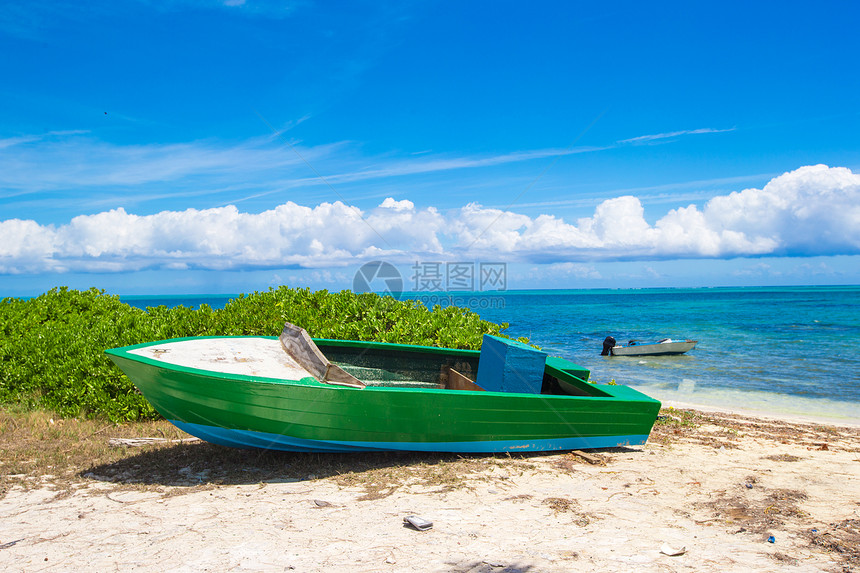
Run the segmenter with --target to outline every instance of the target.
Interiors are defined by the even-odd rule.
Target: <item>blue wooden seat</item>
[[[485,334],[482,342],[476,383],[487,391],[540,394],[541,390],[547,354],[526,344],[513,340]]]

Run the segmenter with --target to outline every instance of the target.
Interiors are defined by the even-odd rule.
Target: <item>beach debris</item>
[[[797,462],[803,458],[796,456],[788,454],[776,454],[762,457],[764,459],[772,461],[789,462]]]
[[[680,556],[686,554],[686,547],[684,546],[677,548],[672,547],[667,544],[663,544],[661,547],[660,553],[664,554],[668,556]]]
[[[421,531],[425,531],[430,529],[434,526],[432,522],[421,517],[415,515],[411,515],[403,518],[404,523],[411,526],[417,530]]]
[[[0,550],[5,549],[11,547],[15,545],[24,539],[25,538],[20,538],[22,539],[15,540],[13,541],[0,544]]]
[[[572,499],[556,497],[549,497],[551,498],[546,498],[542,501],[542,505],[548,505],[555,515],[560,513],[571,512],[575,513],[579,509],[580,505],[576,500]]]
[[[521,503],[533,498],[532,494],[519,494],[519,495],[507,497],[502,499],[502,501],[511,501],[517,503]]]
[[[571,456],[581,459],[592,465],[606,465],[606,461],[604,457],[590,453],[585,452],[581,450],[574,450],[570,452]]]
[[[334,505],[328,501],[316,499],[314,501],[313,499],[314,504],[318,507],[331,507]]]
[[[825,526],[819,526],[810,530],[806,537],[812,545],[822,548],[835,556],[837,555],[848,564],[853,565],[860,564],[860,519],[849,518],[837,523],[831,523]],[[854,570],[850,568],[844,570]]]
[[[109,443],[109,447],[140,447],[149,445],[160,444],[192,443],[201,441],[200,438],[192,437],[188,438],[177,439],[155,438],[110,438]]]
[[[767,538],[767,542],[772,543],[772,544],[775,543],[775,537],[772,535]]]

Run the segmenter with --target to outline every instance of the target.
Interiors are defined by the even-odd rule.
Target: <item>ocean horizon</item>
[[[768,414],[837,423],[860,424],[860,355],[855,342],[860,336],[860,285],[837,286],[728,287],[614,289],[522,290],[471,292],[403,292],[398,298],[419,300],[427,306],[455,304],[479,313],[486,320],[510,325],[502,332],[513,337],[524,336],[550,354],[560,356],[590,369],[593,382],[626,384],[666,403]],[[654,341],[664,338],[698,340],[698,346],[685,355],[654,357],[605,357],[599,355],[606,335],[624,343],[628,340]],[[159,305],[222,308],[232,299],[242,295],[197,295],[119,295],[122,301],[140,308]]]

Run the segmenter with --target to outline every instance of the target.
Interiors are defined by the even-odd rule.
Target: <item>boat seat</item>
[[[358,388],[364,388],[365,384],[338,366],[329,361],[304,329],[287,322],[279,338],[283,348],[297,363],[310,373],[319,381],[327,384],[347,386]]]
[[[535,348],[515,340],[485,334],[482,341],[476,383],[485,390],[501,392],[541,394],[547,354]]]
[[[451,390],[484,391],[485,389],[480,386],[467,376],[449,365],[443,367],[445,384],[444,382],[444,387]]]

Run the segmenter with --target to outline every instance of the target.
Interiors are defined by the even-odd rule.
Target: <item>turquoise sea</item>
[[[525,336],[551,354],[564,357],[590,369],[592,381],[625,383],[665,402],[745,410],[838,422],[860,423],[860,286],[784,287],[611,290],[551,290],[404,294],[401,298],[416,298],[428,304],[455,304],[473,309],[489,321],[509,323],[507,335]],[[686,355],[659,357],[600,357],[603,339],[610,334],[620,342],[635,339],[645,341],[670,338],[699,340],[699,345]],[[231,295],[192,296],[120,297],[133,306],[174,305],[224,307]]]

